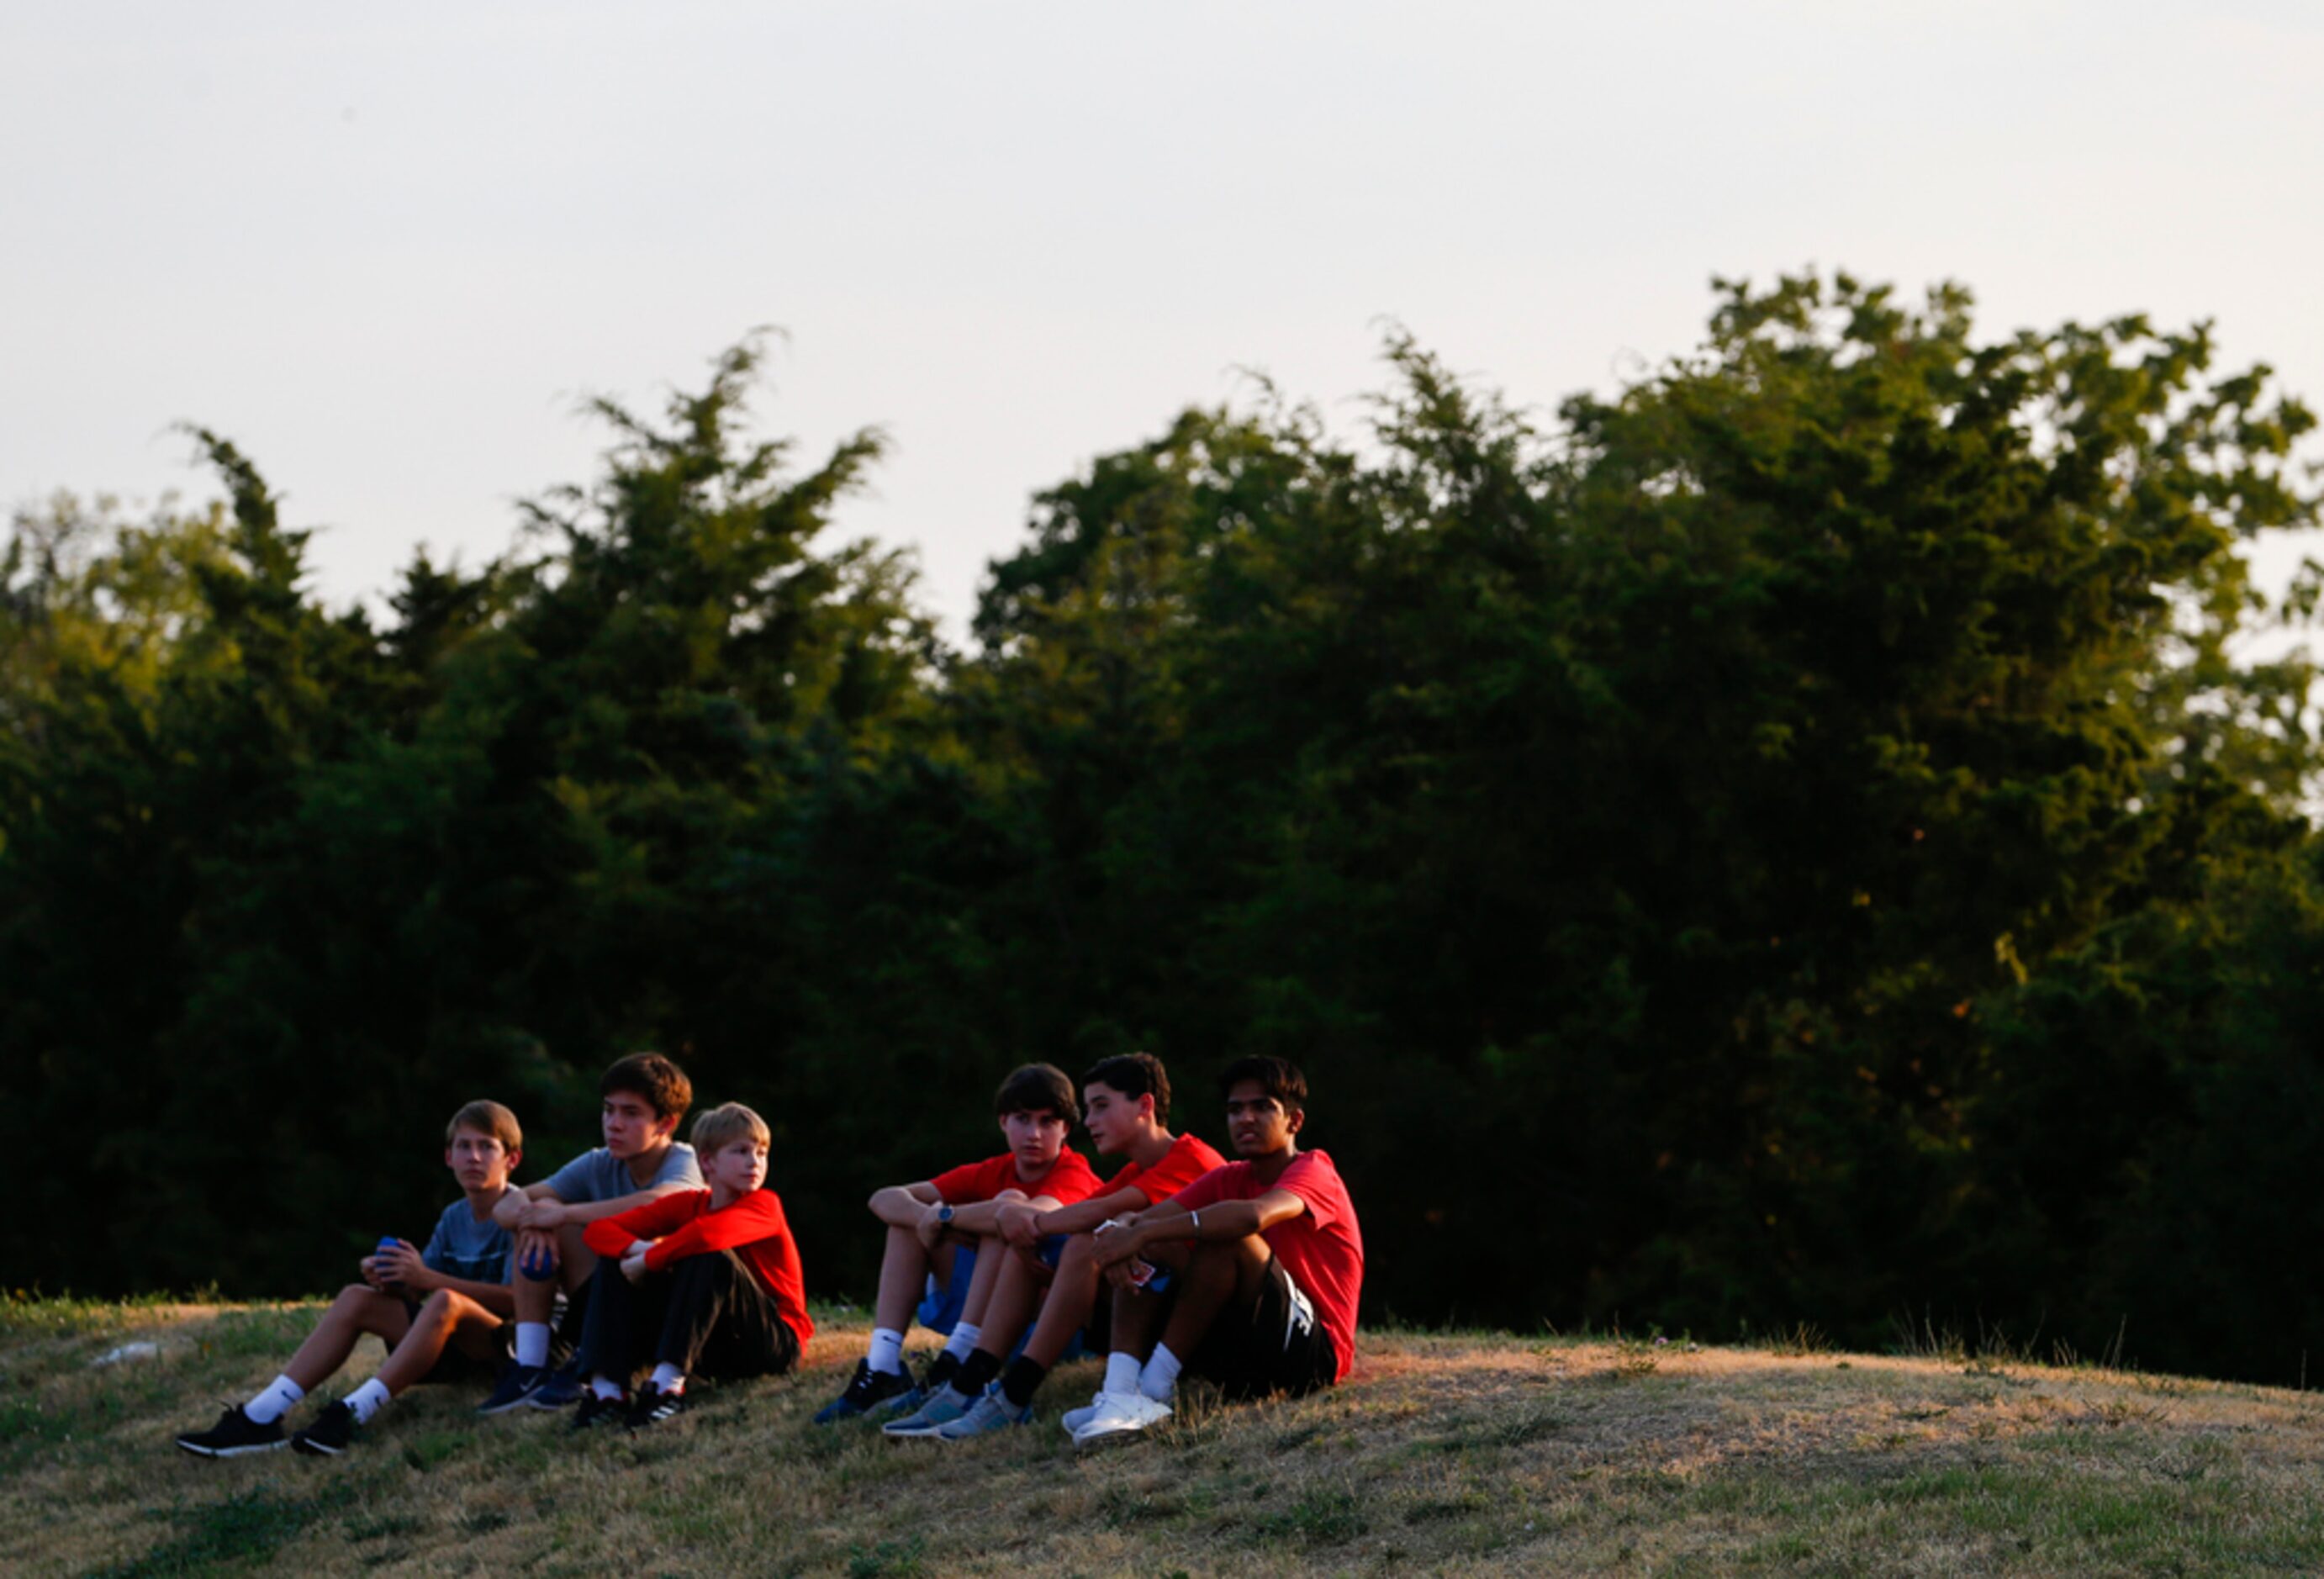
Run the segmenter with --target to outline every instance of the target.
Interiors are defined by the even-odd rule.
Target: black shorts
[[[498,1369],[498,1360],[477,1359],[462,1351],[456,1343],[447,1342],[435,1363],[419,1384],[457,1384],[474,1381],[492,1381]],[[415,1323],[422,1307],[421,1303],[406,1298],[402,1302],[410,1319]],[[512,1324],[503,1322],[503,1330],[512,1329]]]
[[[1222,1312],[1186,1362],[1185,1371],[1217,1383],[1229,1401],[1240,1401],[1277,1394],[1299,1396],[1333,1384],[1337,1372],[1336,1349],[1310,1297],[1299,1288],[1287,1269],[1271,1252],[1259,1293],[1247,1321],[1238,1319],[1232,1311]]]

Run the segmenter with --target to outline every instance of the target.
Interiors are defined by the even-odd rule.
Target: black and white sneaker
[[[349,1405],[345,1400],[336,1400],[327,1406],[309,1426],[293,1434],[289,1444],[295,1453],[318,1456],[339,1456],[346,1452],[357,1426]]]
[[[687,1392],[683,1389],[674,1392],[664,1392],[650,1380],[640,1391],[627,1416],[627,1427],[632,1431],[667,1421],[685,1412],[690,1407]]]
[[[813,1423],[823,1426],[843,1418],[861,1416],[889,1400],[917,1390],[908,1374],[874,1371],[867,1361],[861,1361],[842,1395],[817,1412]]]
[[[570,1429],[577,1433],[597,1428],[622,1426],[627,1423],[629,1402],[625,1398],[605,1398],[590,1390],[581,1398],[570,1422]]]
[[[205,1457],[228,1457],[280,1449],[286,1441],[280,1419],[263,1424],[251,1420],[241,1405],[226,1408],[215,1427],[207,1431],[183,1433],[175,1438],[176,1445],[188,1453]]]

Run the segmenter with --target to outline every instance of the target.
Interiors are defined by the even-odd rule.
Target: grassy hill
[[[862,1426],[817,1430],[807,1420],[864,1348],[865,1323],[829,1312],[801,1377],[716,1391],[690,1417],[639,1436],[569,1440],[560,1418],[473,1419],[467,1396],[424,1389],[391,1408],[345,1461],[272,1454],[220,1463],[180,1454],[169,1439],[266,1380],[311,1319],[314,1307],[110,1306],[20,1299],[0,1305],[0,1547],[21,1570],[163,1575],[274,1565],[308,1572],[1042,1574],[1492,1572],[2153,1574],[2324,1570],[2324,1395],[2083,1368],[1472,1334],[1368,1333],[1363,1374],[1325,1397],[1231,1410],[1192,1398],[1172,1427],[1144,1442],[1077,1452],[1053,1422],[1095,1385],[1094,1363],[1065,1368],[1044,1392],[1035,1427],[968,1444],[890,1443]],[[154,1355],[95,1363],[133,1340],[157,1344]]]

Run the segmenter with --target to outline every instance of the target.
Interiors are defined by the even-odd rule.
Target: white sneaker
[[[1140,1393],[1124,1394],[1106,1393],[1100,1396],[1094,1414],[1074,1432],[1073,1439],[1077,1445],[1088,1445],[1109,1438],[1141,1432],[1171,1417],[1173,1411],[1171,1406],[1150,1399]]]
[[[1108,1395],[1101,1390],[1094,1393],[1089,1405],[1065,1411],[1060,1417],[1060,1423],[1069,1435],[1075,1433],[1100,1411]]]

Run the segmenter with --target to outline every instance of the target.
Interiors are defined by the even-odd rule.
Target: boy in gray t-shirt
[[[510,1193],[493,1215],[514,1235],[514,1359],[478,1412],[500,1415],[523,1405],[558,1408],[578,1398],[579,1380],[549,1371],[552,1315],[558,1289],[577,1296],[594,1274],[597,1258],[583,1242],[582,1230],[589,1222],[631,1209],[673,1190],[704,1188],[694,1150],[673,1137],[692,1100],[690,1082],[673,1062],[658,1053],[639,1053],[617,1060],[601,1079],[603,1147],[576,1156],[546,1180]]]
[[[516,1195],[509,1177],[521,1160],[522,1136],[515,1116],[499,1103],[477,1100],[461,1107],[447,1127],[445,1161],[461,1186],[462,1196],[446,1208],[423,1251],[401,1239],[385,1238],[357,1264],[361,1280],[344,1288],[277,1378],[244,1404],[226,1408],[214,1427],[177,1436],[180,1449],[205,1457],[234,1456],[290,1445],[303,1454],[338,1455],[387,1402],[418,1381],[455,1380],[487,1371],[498,1351],[502,1326],[512,1309],[510,1232],[493,1219],[497,1207]],[[286,1437],[282,1422],[289,1410],[345,1364],[364,1334],[378,1336],[390,1351],[375,1375],[323,1408],[308,1427]]]

